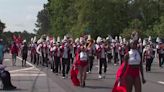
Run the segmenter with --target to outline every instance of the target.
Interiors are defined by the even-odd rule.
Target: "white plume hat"
[[[79,43],[80,42],[79,38],[76,38],[75,41],[75,43]]]
[[[33,42],[33,38],[31,38],[31,42]]]
[[[99,43],[102,41],[102,38],[99,36],[98,35],[96,42]]]
[[[147,41],[145,40],[143,40],[143,46],[146,46],[147,45]]]
[[[56,43],[56,40],[54,36],[53,39],[53,43]]]
[[[23,43],[26,43],[26,39],[25,40],[24,38]]]
[[[36,35],[33,39],[33,43],[37,42],[36,41]]]
[[[149,35],[148,41],[151,41],[152,39],[151,35],[150,37]]]
[[[126,39],[124,37],[123,39],[123,43],[126,43]]]
[[[49,41],[49,36],[47,36],[46,39],[46,41]]]
[[[57,38],[57,42],[60,42],[61,41],[59,35]]]
[[[160,38],[158,36],[156,39],[156,42],[161,43],[162,42]]]
[[[106,40],[109,40],[109,37],[106,37]]]
[[[122,43],[123,43],[123,40],[121,36],[119,36],[119,42]]]
[[[85,42],[85,38],[84,37],[80,37],[80,43],[81,43]]]
[[[41,38],[36,42],[39,44],[43,42],[43,39]]]
[[[138,41],[140,44],[142,41],[142,39],[140,37]]]
[[[88,35],[88,37],[87,41],[91,40],[91,35]]]
[[[64,36],[63,40],[67,40],[67,36]]]
[[[115,41],[118,41],[118,37],[116,35],[115,37]]]

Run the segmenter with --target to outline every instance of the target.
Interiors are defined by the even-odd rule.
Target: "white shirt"
[[[139,65],[141,61],[141,58],[139,52],[136,50],[132,50],[132,48],[129,52],[129,57],[128,64],[131,65]]]
[[[36,49],[36,51],[40,56],[41,54],[41,50],[42,44],[39,44]]]
[[[80,52],[80,61],[87,61],[87,57],[88,59],[87,54],[86,52]]]

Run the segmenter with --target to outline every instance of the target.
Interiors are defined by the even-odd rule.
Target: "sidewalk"
[[[31,64],[29,63],[27,63],[27,67],[22,68],[21,63],[21,58],[18,57],[17,60],[16,66],[12,66],[11,60],[11,56],[8,54],[6,54],[5,57],[4,61],[4,65],[7,66],[6,70],[9,70],[10,74],[11,72],[11,77],[13,85],[14,85],[18,88],[16,90],[12,90],[12,92],[67,92],[64,90],[49,78],[47,76],[44,72],[41,71],[37,68]],[[8,92],[6,91],[2,91],[4,90],[0,89],[1,92]]]

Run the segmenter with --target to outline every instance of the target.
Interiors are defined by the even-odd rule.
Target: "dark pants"
[[[26,66],[27,57],[27,53],[23,53],[22,58],[22,67],[25,66]]]
[[[34,54],[34,64],[36,64],[37,63],[38,65],[37,58],[37,54]]]
[[[31,56],[31,62],[35,64],[37,61],[37,53],[32,53]]]
[[[51,68],[53,71],[54,73],[55,71],[55,63],[56,61],[54,56],[52,56],[51,59]]]
[[[34,58],[32,52],[31,53],[31,61],[32,63]]]
[[[38,66],[41,62],[41,58],[43,58],[38,54],[36,54],[36,62]]]
[[[70,59],[67,59],[63,58],[62,61],[62,69],[63,77],[65,77],[65,74],[68,74],[70,69]],[[65,71],[65,69],[66,69],[66,70]]]
[[[43,61],[42,63],[43,67],[45,63],[48,68],[48,54],[44,55],[42,53],[42,57]]]
[[[120,57],[121,65],[124,59],[124,55],[121,55],[120,53]]]
[[[106,73],[107,69],[107,64],[106,59],[102,58],[100,59],[99,68],[99,73],[101,76],[102,72],[102,67],[104,64],[104,73]]]
[[[118,53],[114,53],[114,63],[116,64],[118,61]]]
[[[151,59],[146,59],[146,71],[151,71],[151,67],[153,60],[153,58],[149,58]]]
[[[107,53],[108,63],[111,63],[112,55],[112,53]]]
[[[164,54],[159,54],[159,67],[163,67],[162,66],[164,63]]]
[[[3,62],[3,59],[0,59],[0,64],[4,63]]]
[[[59,69],[60,67],[61,69],[60,58],[61,57],[56,57],[55,64],[55,72],[58,73]]]
[[[91,71],[93,66],[94,56],[89,56],[89,67],[88,71]]]
[[[70,54],[70,61],[72,65],[73,63],[73,61],[74,59],[72,54]]]

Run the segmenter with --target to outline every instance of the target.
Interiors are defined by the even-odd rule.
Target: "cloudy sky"
[[[27,30],[29,32],[33,32],[33,30],[35,27],[35,25],[37,17],[36,17],[39,10],[43,9],[43,4],[47,3],[47,0],[0,0],[0,20],[5,23],[7,28],[6,27],[5,31],[9,31],[10,30],[11,32],[16,31],[20,31]]]

